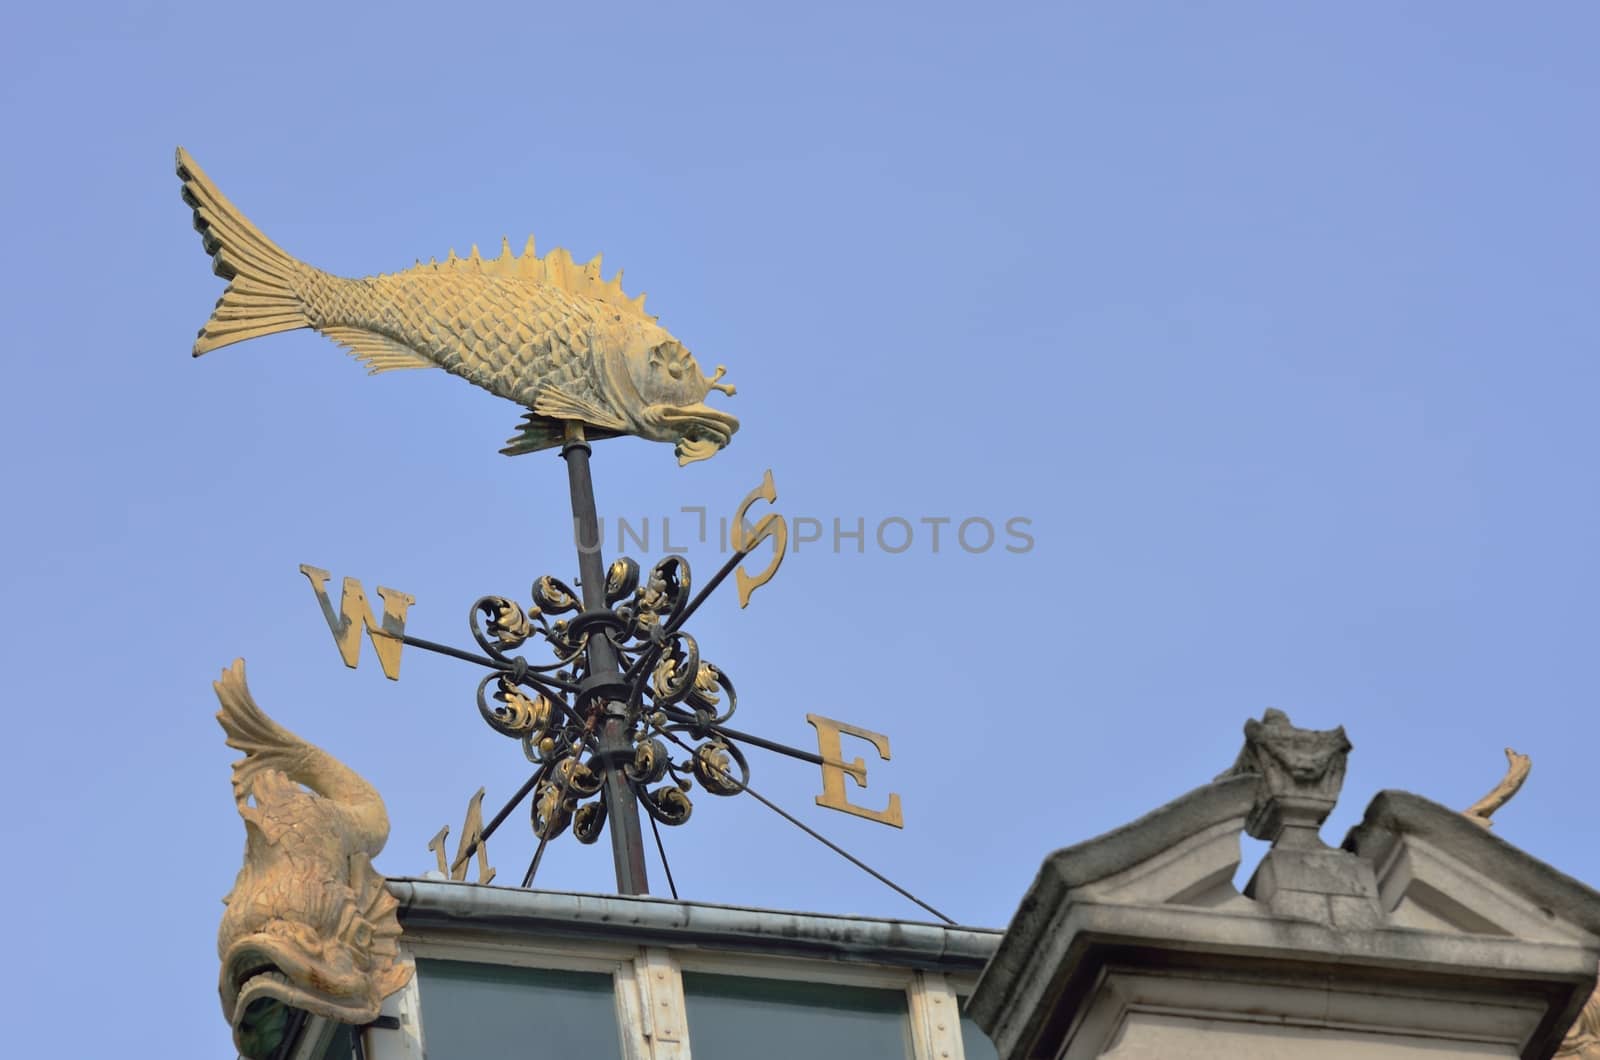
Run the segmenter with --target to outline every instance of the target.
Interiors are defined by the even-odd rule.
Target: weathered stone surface
[[[1369,928],[1378,926],[1383,920],[1373,868],[1370,864],[1347,852],[1325,848],[1317,850],[1277,846],[1265,855],[1244,892],[1246,896],[1260,903],[1274,915],[1312,920],[1332,925],[1337,919],[1345,926]]]
[[[1391,855],[1395,845],[1408,840],[1420,840],[1428,848],[1444,854],[1482,879],[1493,881],[1501,892],[1518,897],[1547,920],[1568,923],[1600,939],[1600,893],[1521,850],[1457,812],[1412,793],[1388,790],[1379,792],[1369,804],[1361,823],[1350,830],[1341,847],[1377,864]]]
[[[1385,919],[1382,911],[1374,899],[1366,897],[1330,895],[1326,897],[1329,905],[1332,926],[1345,930],[1356,931],[1371,931],[1385,926]]]
[[[1325,731],[1297,729],[1283,711],[1268,709],[1261,720],[1248,720],[1244,728],[1246,743],[1234,765],[1219,778],[1248,774],[1259,778],[1257,797],[1245,829],[1253,838],[1296,845],[1317,845],[1317,830],[1336,803],[1344,779],[1347,757],[1352,746],[1342,727]]]
[[[1533,859],[1454,811],[1406,793],[1382,792],[1340,849],[1323,844],[1317,832],[1338,794],[1349,744],[1342,730],[1299,731],[1278,711],[1246,727],[1246,745],[1234,768],[1208,784],[1116,831],[1049,855],[969,1003],[969,1012],[994,1040],[1002,1058],[1119,1056],[1549,1056],[1593,989],[1600,946],[1600,895]],[[1240,830],[1274,841],[1242,896],[1231,887]],[[1151,1005],[1166,1013],[1165,1022],[1137,1016]]]
[[[1368,1060],[1440,1060],[1444,1055],[1456,1060],[1500,1058],[1510,1060],[1519,1054],[1504,1043],[1452,1041],[1445,1047],[1407,1034],[1346,1027],[1288,1025],[1239,1021],[1220,1026],[1200,1015],[1176,1015],[1135,1012],[1131,1016],[1116,1047],[1102,1055],[1108,1060],[1233,1060],[1347,1060],[1355,1055]]]
[[[1376,897],[1376,885],[1371,865],[1348,853],[1336,850],[1307,851],[1274,849],[1264,857],[1256,873],[1255,888],[1266,886],[1334,895]],[[1248,887],[1245,894],[1257,897]]]

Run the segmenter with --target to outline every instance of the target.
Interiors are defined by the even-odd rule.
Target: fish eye
[[[648,358],[648,364],[653,367],[662,366],[673,379],[681,379],[686,369],[693,364],[693,355],[677,341],[668,341],[651,348]]]

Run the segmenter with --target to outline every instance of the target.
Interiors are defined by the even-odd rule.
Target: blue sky
[[[894,760],[872,764],[866,803],[900,792],[904,832],[818,809],[812,768],[757,753],[753,784],[963,922],[1003,926],[1045,853],[1131,819],[1230,765],[1246,718],[1277,706],[1308,727],[1345,725],[1355,745],[1344,798],[1324,834],[1337,842],[1376,789],[1398,787],[1464,807],[1499,778],[1506,744],[1533,755],[1533,776],[1496,831],[1580,879],[1600,881],[1595,829],[1597,433],[1596,11],[1580,4],[1236,4],[647,6],[161,5],[19,8],[0,41],[7,366],[0,402],[4,468],[5,839],[18,863],[1,886],[13,915],[7,996],[21,1056],[70,1040],[73,1055],[231,1056],[215,996],[214,930],[243,845],[209,681],[240,654],[267,710],[365,773],[386,795],[394,828],[380,867],[396,876],[428,869],[427,840],[484,784],[490,811],[526,776],[519,751],[476,719],[471,666],[409,653],[399,683],[342,667],[298,564],[412,592],[417,635],[464,645],[469,602],[573,569],[557,458],[497,456],[518,411],[440,372],[370,377],[328,341],[305,331],[189,358],[192,337],[219,295],[171,170],[180,142],[269,236],[316,266],[359,276],[526,234],[608,262],[705,364],[727,363],[743,430],[716,459],[677,470],[667,447],[628,439],[595,447],[600,510],[654,523],[690,504],[725,513],[772,468],[784,513],[826,526],[743,611],[723,592],[694,622],[702,649],[738,681],[743,728],[805,746],[810,711],[890,734]],[[918,912],[754,804],[699,798],[694,819],[665,838],[685,898],[910,917]],[[1029,519],[1031,551],[932,549],[924,519]],[[608,855],[564,839],[549,852],[541,884],[604,891]],[[900,518],[919,530],[908,551],[832,551],[831,525]],[[502,880],[519,877],[533,846],[520,813],[490,848]],[[699,544],[689,554],[703,579],[720,558]]]

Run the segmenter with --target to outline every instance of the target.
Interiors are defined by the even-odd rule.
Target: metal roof
[[[391,878],[386,885],[400,903],[399,916],[405,930],[491,932],[499,939],[559,937],[860,962],[949,971],[980,971],[998,946],[1001,930],[854,916],[786,911],[673,900],[651,896],[622,896],[505,888],[429,878]]]

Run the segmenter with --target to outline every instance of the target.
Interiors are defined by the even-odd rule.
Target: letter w
[[[384,604],[381,626],[373,615],[360,581],[349,577],[344,578],[339,612],[334,611],[326,588],[330,572],[303,564],[298,568],[310,581],[345,665],[355,669],[359,663],[361,633],[364,628],[371,640],[385,676],[392,680],[398,680],[406,613],[416,599],[409,594],[380,586],[377,590]]]

